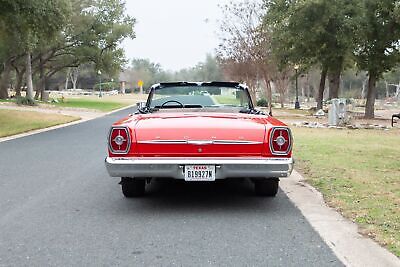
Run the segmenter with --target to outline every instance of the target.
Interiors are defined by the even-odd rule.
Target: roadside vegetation
[[[338,210],[346,217],[357,223],[361,228],[361,233],[373,238],[386,247],[400,258],[400,164],[399,160],[400,150],[400,130],[381,131],[369,130],[343,130],[325,129],[293,128],[295,144],[294,151],[298,170],[302,172],[309,182],[322,192],[328,204]]]
[[[118,102],[108,101],[110,100],[98,99],[76,98],[67,98],[69,99],[64,99],[61,103],[61,101],[57,103],[51,103],[54,105],[58,107],[79,108],[91,109],[106,112],[118,109],[123,107],[127,105],[126,104]]]
[[[49,114],[37,112],[25,111],[4,110],[0,110],[0,137],[4,137],[26,132],[33,130],[45,128],[66,123],[75,121],[81,118],[75,117],[56,114]]]
[[[126,14],[125,1],[119,0],[104,0],[100,1],[92,0],[83,1],[77,0],[0,0],[0,33],[2,37],[0,41],[0,99],[7,99],[9,95],[9,89],[14,88],[16,97],[21,96],[22,88],[26,89],[26,98],[32,101],[44,98],[44,92],[49,89],[49,82],[57,74],[63,75],[66,79],[65,83],[67,88],[70,80],[76,90],[80,67],[89,66],[94,74],[92,78],[99,81],[109,81],[118,76],[118,72],[126,62],[125,54],[120,45],[127,38],[135,38],[134,28],[135,22],[134,18]],[[60,87],[53,84],[53,88]]]

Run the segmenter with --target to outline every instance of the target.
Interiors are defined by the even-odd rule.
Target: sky
[[[163,69],[176,71],[180,69],[194,66],[199,62],[204,61],[207,53],[213,54],[219,43],[218,36],[219,24],[218,20],[222,19],[222,10],[217,6],[228,2],[228,0],[126,0],[128,14],[136,18],[137,22],[135,26],[136,38],[132,40],[127,40],[123,44],[128,59],[139,58],[144,58],[149,59],[153,62],[160,63]]]

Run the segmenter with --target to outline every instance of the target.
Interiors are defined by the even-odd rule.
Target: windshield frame
[[[171,87],[192,87],[190,86],[197,87],[221,87],[232,88],[236,89],[243,90],[247,96],[249,105],[248,108],[250,110],[254,110],[254,108],[253,99],[252,99],[247,86],[243,84],[235,82],[169,82],[167,83],[162,83],[156,84],[150,87],[150,91],[146,102],[146,109],[148,110],[152,110],[151,105],[156,90],[158,90]]]

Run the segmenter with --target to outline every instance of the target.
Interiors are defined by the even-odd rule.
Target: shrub
[[[36,105],[35,101],[25,97],[16,97],[15,103],[19,105],[23,105],[34,106]]]
[[[257,101],[257,106],[262,107],[268,107],[268,101],[264,98],[262,98]]]

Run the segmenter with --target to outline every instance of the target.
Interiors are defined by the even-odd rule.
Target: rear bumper
[[[292,158],[114,158],[106,157],[105,164],[109,175],[113,177],[129,177],[152,178],[167,178],[184,179],[184,171],[185,165],[216,165],[216,179],[237,178],[282,178],[290,176],[293,169],[294,162]]]

